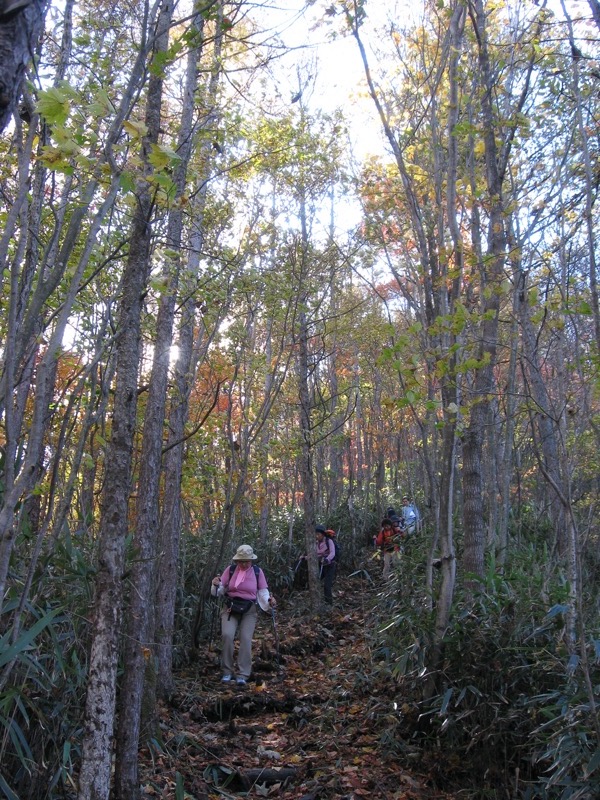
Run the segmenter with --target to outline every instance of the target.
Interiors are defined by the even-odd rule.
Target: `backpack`
[[[257,582],[257,588],[258,586],[258,581],[260,572],[260,568],[256,564],[252,564],[254,572]],[[229,566],[229,582],[230,582],[237,565],[234,563]]]
[[[328,529],[324,534],[327,539],[333,542],[335,554],[334,556],[333,563],[339,563],[341,556],[341,547],[337,539],[335,531]]]

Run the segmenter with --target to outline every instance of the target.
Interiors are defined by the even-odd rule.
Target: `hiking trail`
[[[175,800],[212,800],[245,797],[276,797],[285,800],[417,800],[444,800],[453,796],[431,787],[440,784],[435,762],[426,763],[421,753],[404,742],[394,743],[403,750],[401,760],[383,752],[390,750],[390,730],[396,726],[402,700],[388,670],[375,670],[370,645],[377,620],[373,610],[377,602],[377,586],[361,571],[350,576],[339,574],[334,585],[334,608],[325,616],[313,619],[307,612],[308,593],[296,590],[279,597],[275,619],[279,642],[279,659],[271,615],[261,614],[255,633],[253,674],[246,687],[220,684],[220,631],[215,632],[213,643],[201,642],[196,661],[176,675],[177,692],[171,703],[159,705],[162,747],[151,751],[145,746],[140,753],[140,776],[143,788],[142,797]]]

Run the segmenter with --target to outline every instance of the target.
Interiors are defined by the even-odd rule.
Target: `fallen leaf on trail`
[[[262,757],[272,760],[281,760],[282,757],[280,753],[276,751],[266,749],[259,745],[257,749],[257,754]]]
[[[390,682],[379,669],[373,670],[370,647],[374,624],[362,580],[342,579],[348,582],[346,600],[338,588],[335,601],[343,608],[343,614],[336,608],[325,624],[300,616],[296,597],[288,616],[283,597],[278,616],[278,632],[282,658],[275,664],[271,626],[257,626],[255,637],[255,672],[245,692],[220,685],[219,653],[204,653],[191,667],[182,669],[175,678],[178,687],[173,703],[160,703],[159,712],[164,751],[143,747],[140,751],[140,778],[146,800],[174,800],[180,773],[186,800],[222,800],[248,796],[276,798],[283,800],[441,800],[452,797],[440,791],[431,792],[425,765],[418,761],[420,775],[403,773],[410,757],[404,750],[402,758],[382,758],[379,743],[384,732],[395,735],[399,715],[390,713]],[[266,773],[277,773],[272,784],[263,779]],[[406,702],[401,712],[416,713]]]

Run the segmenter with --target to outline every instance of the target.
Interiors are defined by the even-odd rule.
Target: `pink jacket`
[[[317,555],[321,563],[325,565],[332,563],[335,558],[335,547],[332,541],[329,537],[324,537],[323,541],[317,542]]]
[[[262,589],[267,589],[267,582],[263,571],[259,568],[258,580],[252,566],[246,570],[242,582],[236,586],[236,578],[239,572],[244,572],[238,565],[231,575],[229,565],[221,576],[220,580],[225,593],[244,599],[256,600],[258,591]],[[231,582],[231,590],[229,587]]]

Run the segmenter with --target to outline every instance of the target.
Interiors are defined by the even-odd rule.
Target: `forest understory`
[[[183,798],[198,800],[244,797],[276,797],[291,800],[359,799],[388,800],[464,797],[444,791],[444,757],[427,756],[407,742],[390,741],[390,731],[396,729],[403,702],[399,687],[387,673],[387,679],[373,670],[372,643],[376,626],[382,621],[377,616],[378,587],[361,572],[351,576],[339,575],[334,588],[334,610],[314,621],[307,612],[307,593],[295,591],[279,599],[275,619],[263,613],[255,632],[253,676],[245,688],[220,684],[218,618],[215,622],[213,640],[202,642],[193,662],[177,675],[177,692],[171,703],[160,706],[161,748],[144,748],[142,754],[143,798]]]

